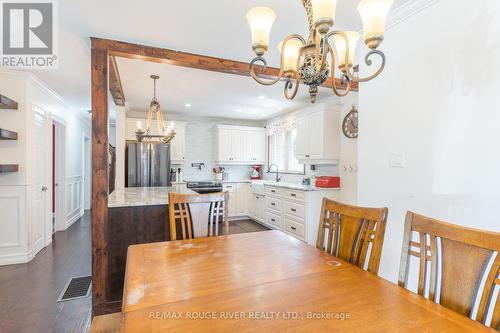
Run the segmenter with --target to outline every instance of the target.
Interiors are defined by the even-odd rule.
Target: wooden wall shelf
[[[17,110],[18,108],[18,103],[15,101],[5,96],[0,94],[0,109],[8,109]]]
[[[15,132],[0,128],[0,140],[17,140],[18,138],[18,134],[19,133]]]
[[[18,166],[17,164],[0,164],[0,173],[5,173],[18,172],[19,167]]]

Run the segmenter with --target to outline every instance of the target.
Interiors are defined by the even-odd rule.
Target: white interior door
[[[34,129],[33,133],[34,147],[34,158],[32,162],[35,166],[33,169],[34,208],[33,221],[33,250],[35,255],[48,244],[52,233],[46,222],[50,221],[50,198],[49,194],[51,193],[47,175],[50,171],[47,164],[51,162],[48,158],[51,151],[47,149],[48,143],[52,141],[49,139],[50,127],[46,118],[42,113],[34,112]]]

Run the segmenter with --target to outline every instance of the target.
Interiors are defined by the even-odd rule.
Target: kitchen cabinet
[[[252,195],[251,191],[251,187],[249,183],[228,183],[223,185],[223,191],[229,193],[228,211],[229,217],[251,216],[251,199]]]
[[[238,164],[242,165],[265,164],[265,128],[225,125],[216,125],[216,145],[215,149],[216,153],[216,162],[220,164]]]
[[[240,183],[238,184],[237,185],[237,215],[242,216],[248,216],[250,213],[250,199],[252,194],[251,192],[251,188],[249,183]]]
[[[250,217],[255,220],[259,222],[264,222],[265,218],[265,196],[264,196],[257,194],[252,194],[251,206],[250,213]]]
[[[338,189],[330,189],[310,191],[291,189],[284,187],[269,185],[265,185],[265,200],[260,201],[259,205],[264,211],[265,218],[263,223],[271,228],[280,230],[292,236],[315,246],[320,216],[322,201],[324,197],[338,201],[339,193]],[[255,217],[251,216],[253,219],[257,220]]]
[[[171,164],[185,164],[186,148],[186,122],[165,122],[166,129],[167,128],[173,127],[176,133],[176,135],[173,139],[170,144]],[[135,133],[138,127],[139,122],[144,131],[145,126],[146,127],[147,119],[126,118],[126,141],[136,141],[136,137]],[[156,135],[158,134],[157,123],[156,121],[152,121],[151,128],[151,134]],[[155,139],[152,141],[159,141],[159,139]]]
[[[319,108],[315,108],[312,112],[306,112],[297,119],[296,157],[300,163],[309,164],[337,164],[340,157],[340,141],[341,137],[340,128],[340,112],[335,110],[325,110],[323,105]]]
[[[237,184],[224,184],[223,186],[223,190],[224,192],[228,192],[228,213],[229,217],[231,217],[236,216],[237,212],[237,195],[236,191],[237,189]]]

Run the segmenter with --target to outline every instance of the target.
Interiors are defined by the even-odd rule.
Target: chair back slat
[[[340,223],[338,228],[338,247],[337,251],[334,255],[339,258],[350,262],[354,262],[354,252],[359,251],[360,247],[359,240],[359,236],[362,224],[359,218],[346,215],[341,215],[340,219]]]
[[[198,195],[169,193],[169,214],[170,236],[171,240],[218,236],[220,231],[219,224],[223,223],[223,234],[228,234],[228,193],[222,193],[202,194]]]
[[[323,200],[316,246],[319,249],[364,269],[366,264],[369,272],[377,274],[380,262],[380,258],[385,232],[385,226],[387,218],[387,208],[369,208],[347,205],[325,198]]]
[[[408,287],[410,257],[414,256],[419,260],[418,285],[417,291],[419,295],[426,297],[460,314],[470,317],[474,309],[474,305],[479,301],[478,311],[475,319],[483,323],[487,323],[488,312],[493,314],[490,326],[499,330],[500,312],[500,298],[494,299],[496,280],[500,278],[500,256],[497,252],[500,248],[500,233],[488,232],[451,224],[410,212],[408,212],[406,218],[400,269],[399,286]],[[426,270],[430,261],[430,273]],[[485,278],[484,288],[480,285]],[[418,241],[413,238],[417,233]]]

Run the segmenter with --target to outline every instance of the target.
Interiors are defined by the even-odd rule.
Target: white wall
[[[0,72],[0,93],[18,102],[19,110],[0,110],[0,127],[18,132],[18,141],[0,141],[0,164],[19,164],[19,173],[0,174],[0,265],[27,261],[30,255],[30,248],[28,230],[28,222],[31,217],[31,212],[28,208],[27,198],[30,191],[30,183],[27,165],[29,142],[26,134],[28,123],[27,100],[27,81],[24,76]]]
[[[0,92],[19,102],[19,110],[0,110],[0,126],[17,131],[19,135],[19,140],[8,142],[0,142],[0,163],[19,163],[20,172],[0,176],[0,265],[30,261],[32,257],[32,242],[30,241],[34,227],[33,204],[33,175],[39,161],[32,160],[34,145],[32,133],[33,123],[33,109],[38,108],[49,113],[56,120],[65,126],[65,138],[64,143],[66,155],[64,171],[65,175],[63,184],[58,184],[64,188],[64,219],[56,226],[56,230],[62,230],[66,228],[79,218],[83,212],[83,169],[84,135],[90,137],[90,122],[64,103],[62,99],[34,76],[23,72],[0,72]],[[50,180],[47,180],[48,188],[47,197],[50,197]]]
[[[500,224],[497,217],[500,199],[500,156],[497,149],[500,139],[500,117],[498,96],[500,89],[500,43],[497,35],[500,30],[500,2],[496,0],[475,1],[473,5],[467,1],[442,0],[391,29],[381,47],[387,56],[387,66],[383,74],[373,81],[361,85],[360,94],[359,182],[358,186],[359,204],[389,207],[389,216],[382,258],[380,275],[392,281],[397,281],[405,211],[410,210],[454,223],[487,230],[500,231]],[[389,168],[389,156],[394,154],[404,157],[404,168]]]

